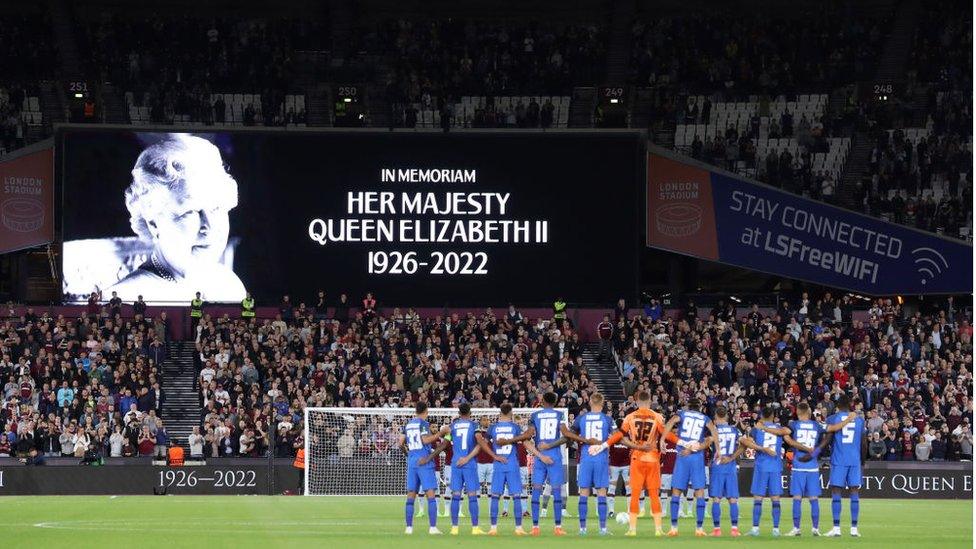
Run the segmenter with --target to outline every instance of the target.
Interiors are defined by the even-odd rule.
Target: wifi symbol
[[[916,257],[914,261],[917,270],[922,277],[920,282],[925,285],[927,281],[933,279],[945,269],[949,267],[948,263],[944,256],[939,252],[931,248],[926,247],[923,247],[912,250],[911,254]]]

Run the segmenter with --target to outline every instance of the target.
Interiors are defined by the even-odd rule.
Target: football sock
[[[407,527],[412,527],[413,520],[414,514],[414,510],[415,498],[407,498],[405,505],[405,518]]]
[[[559,491],[553,495],[554,521],[555,526],[560,526],[562,521],[562,516],[564,508],[564,502],[562,493],[563,492]]]
[[[468,501],[469,512],[471,520],[472,526],[479,526],[479,500],[478,496],[474,495],[475,496],[469,496]]]
[[[436,496],[428,498],[427,502],[428,506],[428,514],[429,524],[432,528],[436,526],[437,514],[437,500]]]
[[[539,522],[541,489],[537,488],[533,488],[532,492],[531,501],[531,514],[532,518],[533,526],[537,526]]]
[[[452,497],[450,514],[451,522],[452,526],[458,526],[459,522],[460,505],[461,499],[461,494],[454,494]]]
[[[586,528],[586,517],[588,509],[588,497],[580,495],[578,503],[579,521],[581,530]]]
[[[834,493],[832,496],[831,508],[833,521],[833,527],[840,527],[841,501],[841,497],[839,493]]]
[[[598,513],[599,523],[601,530],[606,528],[607,518],[608,513],[607,500],[605,496],[597,496],[597,507]]]

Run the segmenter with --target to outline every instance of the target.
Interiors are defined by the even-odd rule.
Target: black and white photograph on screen
[[[238,302],[247,294],[244,285],[232,269],[235,241],[229,239],[230,229],[229,212],[238,205],[238,186],[232,175],[226,171],[219,149],[207,139],[189,134],[144,134],[139,137],[147,144],[135,160],[129,182],[119,182],[117,196],[107,195],[103,200],[117,200],[125,204],[131,235],[107,235],[103,238],[74,240],[64,242],[64,289],[67,300],[82,300],[92,293],[107,295],[115,291],[123,301],[134,301],[141,295],[151,302],[167,303],[188,302],[198,291],[207,302]]]
[[[252,131],[176,132],[72,127],[61,133],[64,243],[63,290],[67,302],[86,303],[92,292],[110,296],[113,290],[127,303],[142,295],[147,303],[188,303],[198,291],[207,302],[239,303],[249,291],[259,303],[277,303],[285,292],[310,303],[322,287],[352,296],[378,295],[387,306],[404,300],[429,306],[462,305],[482,300],[518,304],[547,303],[561,294],[578,303],[598,303],[635,295],[637,234],[635,226],[640,166],[644,163],[637,133],[588,134],[406,133],[331,131]],[[557,276],[566,269],[578,274],[578,280]],[[587,261],[579,261],[579,249],[585,249]]]

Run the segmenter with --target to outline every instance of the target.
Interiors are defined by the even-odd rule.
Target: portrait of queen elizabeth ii
[[[129,225],[145,250],[144,260],[133,270],[104,291],[115,291],[124,301],[130,301],[141,295],[158,302],[187,302],[199,291],[208,301],[239,302],[247,295],[243,283],[227,264],[224,255],[228,247],[229,229],[229,212],[238,205],[238,186],[234,178],[226,171],[219,149],[205,138],[184,134],[171,134],[145,148],[138,157],[132,170],[132,179],[124,194],[125,204],[130,216]]]

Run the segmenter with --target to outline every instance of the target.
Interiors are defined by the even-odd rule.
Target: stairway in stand
[[[186,449],[188,449],[187,437],[192,433],[193,426],[199,426],[201,419],[201,407],[198,390],[193,386],[196,373],[193,362],[194,345],[192,341],[173,342],[170,357],[163,365],[163,382],[162,387],[165,393],[161,414],[166,426],[169,436]]]
[[[618,404],[626,400],[623,390],[622,381],[612,356],[601,358],[599,352],[599,343],[588,343],[583,346],[581,354],[589,376],[597,386],[608,401]]]

